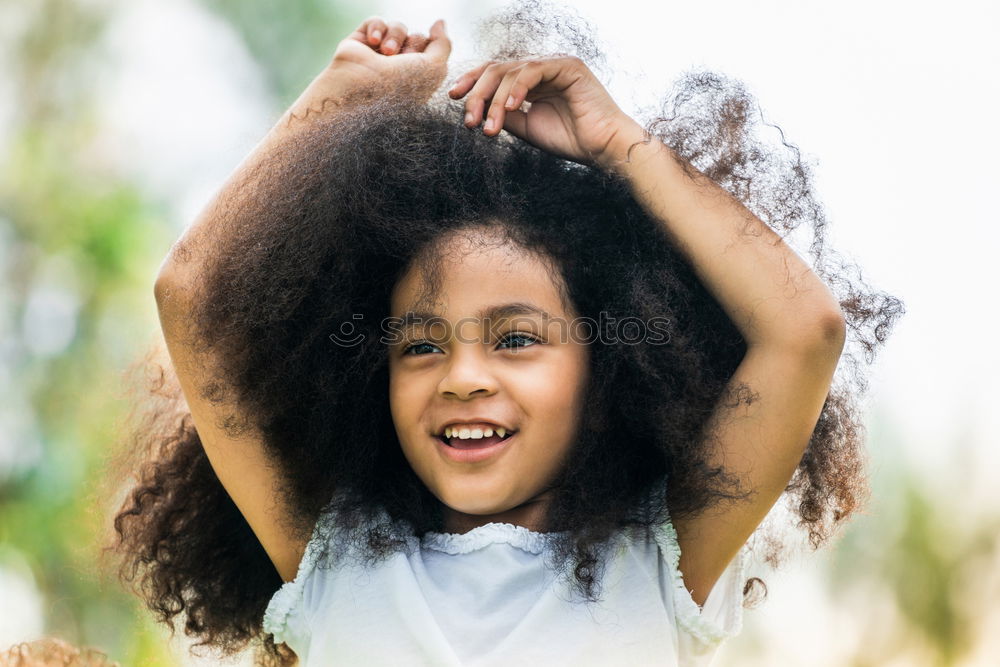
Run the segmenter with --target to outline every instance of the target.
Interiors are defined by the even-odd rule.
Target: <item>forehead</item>
[[[552,314],[568,315],[562,280],[553,262],[487,232],[477,231],[457,234],[443,241],[424,257],[417,260],[401,278],[393,290],[390,308],[393,315],[399,317],[408,311],[433,311],[441,314],[470,315],[481,310],[483,306],[516,302],[531,304]]]

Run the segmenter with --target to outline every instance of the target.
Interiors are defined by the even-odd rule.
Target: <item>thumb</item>
[[[436,59],[446,61],[450,54],[452,46],[450,38],[446,35],[444,19],[438,19],[431,27],[429,33],[430,42],[424,50],[424,53]]]

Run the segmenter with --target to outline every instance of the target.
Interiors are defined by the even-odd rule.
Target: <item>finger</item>
[[[495,61],[487,61],[474,69],[467,72],[460,76],[456,81],[454,85],[449,91],[449,95],[454,99],[458,99],[465,95],[482,75],[486,68]]]
[[[429,32],[430,40],[423,52],[436,60],[447,61],[452,48],[452,44],[450,39],[447,34],[444,20],[438,19],[431,27]]]
[[[504,89],[502,98],[498,94],[496,102],[507,110],[517,110],[527,100],[529,93],[543,82],[549,80],[554,77],[557,71],[550,62],[542,61],[533,61],[527,63],[516,71],[516,75],[510,79],[510,85]]]
[[[506,72],[496,89],[486,113],[486,121],[484,127],[484,132],[489,135],[494,136],[503,129],[506,115],[508,111],[517,109],[518,105],[513,103],[510,92],[515,83],[520,80],[522,73],[531,63],[513,68]]]
[[[405,41],[407,34],[407,30],[405,25],[396,21],[390,21],[388,24],[388,29],[384,40],[381,45],[380,52],[386,55],[397,53]]]
[[[476,127],[483,121],[485,107],[493,97],[505,74],[514,67],[519,65],[515,62],[508,63],[494,63],[487,66],[469,92],[466,101],[466,115],[465,119],[467,127]],[[493,128],[492,134],[496,134],[497,129]]]
[[[379,17],[373,17],[366,22],[365,43],[370,46],[377,47],[381,42],[387,31],[387,25],[385,21]]]
[[[427,37],[419,33],[415,33],[407,36],[400,53],[419,53],[424,51],[429,42]]]
[[[356,30],[347,37],[354,39],[372,47],[371,35],[374,30],[378,29],[378,23],[382,20],[378,17],[371,17],[360,24]]]
[[[526,113],[520,110],[522,105],[527,101],[530,93],[544,83],[551,81],[557,77],[565,66],[559,59],[528,61],[506,76],[494,95],[488,114],[494,118],[489,134],[497,134],[501,128],[505,127],[517,136],[522,136],[526,123]]]

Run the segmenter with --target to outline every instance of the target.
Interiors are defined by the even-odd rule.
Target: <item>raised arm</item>
[[[261,435],[251,428],[234,439],[222,425],[234,414],[247,424],[238,406],[210,402],[202,394],[214,377],[209,371],[217,365],[212,351],[202,352],[189,337],[188,318],[198,298],[197,275],[213,261],[213,250],[227,246],[224,210],[242,210],[237,199],[255,197],[255,179],[266,177],[267,171],[258,168],[276,159],[294,144],[286,143],[317,118],[362,103],[389,87],[405,82],[409,93],[428,98],[444,78],[450,46],[442,21],[432,26],[429,39],[418,34],[408,34],[405,25],[372,17],[339,44],[331,63],[317,76],[237,169],[176,243],[161,265],[154,288],[161,325],[171,359],[200,438],[216,475],[260,541],[283,581],[293,580],[306,545],[304,540],[288,531],[286,518],[292,510],[273,492],[281,483],[281,467],[267,456]]]
[[[755,398],[752,403],[719,404],[705,427],[720,438],[709,463],[738,476],[752,493],[748,499],[712,508],[700,514],[673,521],[681,551],[679,569],[695,603],[703,605],[719,576],[783,493],[800,462],[824,405],[846,338],[846,324],[837,300],[811,268],[771,229],[722,188],[691,166],[693,177],[689,177],[671,149],[657,140],[633,147],[629,162],[624,160],[630,142],[642,140],[642,129],[627,126],[607,155],[608,165],[627,177],[636,197],[663,225],[670,236],[690,260],[697,274],[744,336],[748,350],[726,388],[749,384]]]
[[[752,491],[748,500],[714,508],[674,523],[682,553],[679,568],[694,601],[702,606],[723,571],[782,494],[800,462],[820,416],[846,337],[846,325],[837,300],[819,277],[771,229],[722,188],[691,166],[691,177],[671,149],[655,139],[644,145],[645,130],[619,108],[588,67],[578,58],[560,57],[500,63],[487,62],[462,76],[450,92],[453,97],[467,96],[467,127],[483,126],[485,134],[495,136],[503,129],[540,148],[572,161],[614,171],[626,179],[640,204],[659,221],[747,341],[747,353],[730,380],[729,389],[748,383],[756,398],[750,405],[718,406],[706,427],[720,439],[709,463],[741,478]],[[520,109],[525,100],[532,105],[527,111]]]

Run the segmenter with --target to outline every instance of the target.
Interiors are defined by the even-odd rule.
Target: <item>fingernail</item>
[[[506,107],[511,108],[514,106],[514,98],[511,94],[507,99],[506,103]]]
[[[494,126],[494,121],[492,118],[488,118],[486,122],[484,128],[484,130],[488,131],[492,131]]]
[[[397,42],[392,39],[388,39],[384,44],[385,50],[390,51],[397,49]]]
[[[381,33],[379,30],[375,30],[372,32],[372,36],[375,40],[379,40],[381,37]]]
[[[469,113],[466,113],[464,123],[469,124],[473,122],[473,115],[470,111]]]

